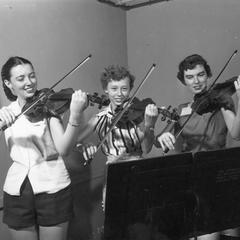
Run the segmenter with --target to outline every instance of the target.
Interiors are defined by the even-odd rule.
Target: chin
[[[33,97],[35,93],[27,93],[29,94],[25,94],[25,98],[29,98]]]
[[[193,94],[197,94],[201,93],[205,91],[205,89],[194,90],[193,88]]]

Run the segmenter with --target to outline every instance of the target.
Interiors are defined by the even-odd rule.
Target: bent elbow
[[[232,129],[233,130],[229,131],[230,135],[233,140],[239,141],[240,139],[240,132]]]
[[[60,150],[59,148],[58,153],[59,155],[64,158],[64,157],[68,157],[71,151],[69,150],[71,149],[62,149]]]
[[[240,141],[240,135],[231,135],[232,139],[236,141]]]
[[[59,152],[59,155],[64,158],[69,156],[69,152]]]

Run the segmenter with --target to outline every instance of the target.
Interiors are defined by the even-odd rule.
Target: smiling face
[[[128,98],[131,90],[130,85],[130,81],[128,77],[126,77],[120,80],[112,80],[109,82],[108,82],[105,92],[108,96],[113,110],[118,106],[121,106]]]
[[[10,78],[9,80],[5,79],[4,82],[7,87],[12,91],[12,93],[18,97],[20,103],[25,103],[27,98],[32,97],[36,91],[37,89],[37,81],[34,70],[31,64],[19,64],[19,65],[12,67],[10,73]]]
[[[184,79],[186,86],[188,86],[190,90],[193,94],[197,94],[202,92],[206,90],[207,88],[207,84],[208,78],[207,73],[203,65],[196,65],[196,67],[192,69],[188,69],[184,71]]]

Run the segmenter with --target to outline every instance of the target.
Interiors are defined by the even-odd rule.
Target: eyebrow
[[[23,75],[16,76],[16,78],[20,78],[25,76],[22,74]]]
[[[16,78],[20,77],[25,76],[25,74],[21,74],[21,75],[16,76]],[[35,74],[35,72],[33,71],[28,74],[27,75]]]
[[[206,72],[205,70],[202,71],[197,73],[196,75],[203,73],[207,73]],[[185,76],[193,76],[195,74],[186,74],[185,72]]]

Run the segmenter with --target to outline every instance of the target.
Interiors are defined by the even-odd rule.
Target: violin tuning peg
[[[93,95],[95,96],[98,96],[98,93],[96,92],[95,91]]]
[[[106,99],[107,97],[107,96],[103,94],[104,95],[101,95],[102,100],[103,99]]]
[[[167,108],[167,110],[170,110],[172,106],[170,104]]]

